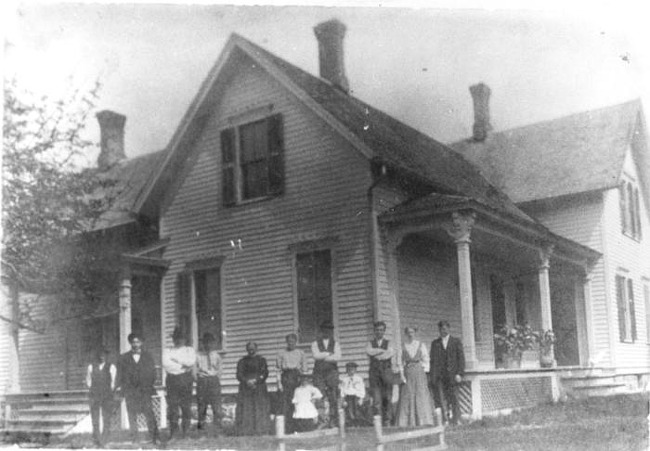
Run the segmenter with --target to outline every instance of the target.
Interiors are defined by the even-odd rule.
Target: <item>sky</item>
[[[97,79],[103,84],[96,110],[110,109],[126,115],[126,151],[129,158],[164,148],[232,32],[237,33],[313,74],[318,74],[318,53],[312,27],[323,21],[336,17],[348,26],[344,44],[346,71],[353,95],[446,144],[470,136],[474,116],[468,86],[483,81],[493,90],[490,103],[492,127],[497,131],[643,97],[646,111],[650,106],[650,63],[649,34],[643,21],[647,14],[636,2],[567,2],[531,2],[524,11],[506,2],[429,2],[425,3],[389,2],[331,2],[326,6],[263,6],[169,3],[87,3],[27,2],[15,4],[5,12],[4,73],[16,77],[25,89],[55,97],[70,88],[90,88]],[[90,139],[100,140],[95,119],[87,125]]]

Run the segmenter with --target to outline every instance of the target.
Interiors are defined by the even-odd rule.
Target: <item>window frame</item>
[[[646,344],[650,345],[650,279],[644,277],[642,281],[643,294],[645,311],[646,325]]]
[[[626,274],[622,273],[618,273],[615,277],[615,282],[617,309],[619,332],[619,341],[622,343],[635,343],[638,339],[638,331],[636,315],[636,309],[634,293],[634,280]]]
[[[273,113],[273,104],[252,109],[228,118],[227,123],[220,127],[219,135],[220,139],[219,143],[221,156],[221,205],[228,208],[266,200],[281,196],[284,192],[286,184],[285,159],[284,119],[282,113]],[[260,195],[250,196],[246,195],[247,184],[245,178],[245,168],[254,162],[244,160],[244,134],[242,130],[257,123],[265,123],[266,144],[265,157],[263,161],[265,168],[265,185]]]
[[[301,333],[299,295],[298,264],[298,255],[302,254],[328,251],[330,259],[330,284],[331,320],[335,328],[338,327],[338,322],[336,282],[336,273],[337,257],[335,249],[338,238],[334,237],[327,237],[327,238],[305,241],[293,244],[289,246],[289,250],[291,263],[293,298],[293,317],[294,331],[298,336],[298,345],[307,345],[313,342],[315,338],[303,339],[303,334]],[[315,325],[315,335],[317,338],[318,332],[318,325]]]
[[[624,235],[637,241],[641,241],[643,237],[640,204],[640,198],[639,189],[635,180],[626,175],[619,186],[619,202],[621,222],[621,230]]]
[[[196,274],[199,272],[216,270],[218,272],[219,298],[219,326],[221,333],[219,337],[215,337],[219,346],[215,349],[220,352],[225,352],[227,346],[225,328],[226,323],[225,314],[224,283],[223,266],[226,257],[217,256],[201,259],[186,263],[183,269],[179,274],[179,298],[177,303],[175,316],[177,324],[182,323],[182,315],[189,315],[189,336],[194,347],[197,348],[200,339],[199,322],[197,307],[197,281]],[[189,299],[183,301],[182,284],[187,283],[188,293]]]

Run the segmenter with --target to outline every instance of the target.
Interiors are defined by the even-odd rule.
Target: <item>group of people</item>
[[[137,419],[139,414],[144,415],[150,436],[150,441],[155,444],[160,441],[158,425],[153,411],[152,398],[155,394],[156,368],[152,356],[143,349],[143,339],[139,334],[133,333],[127,337],[132,350],[120,356],[117,366],[108,362],[106,349],[99,350],[93,363],[88,366],[86,381],[89,391],[89,400],[93,431],[93,439],[96,447],[103,447],[108,440],[112,415],[117,405],[114,400],[116,393],[125,400],[131,436],[133,443],[139,442],[138,424]],[[174,346],[163,351],[163,367],[167,374],[167,408],[170,440],[179,432],[179,410],[181,415],[181,434],[185,435],[189,429],[191,418],[192,386],[196,380],[199,421],[198,428],[204,428],[208,406],[211,406],[214,419],[213,426],[217,433],[220,426],[221,414],[221,359],[215,348],[216,338],[209,333],[203,334],[201,351],[196,354],[193,348],[187,345],[187,339],[179,329],[175,329],[172,338]],[[100,413],[103,420],[100,429]]]
[[[417,328],[405,327],[402,348],[397,350],[385,337],[386,323],[374,322],[374,336],[365,347],[369,360],[369,391],[372,415],[381,415],[384,425],[415,426],[433,424],[432,392],[435,404],[452,423],[459,423],[460,413],[457,392],[463,376],[465,363],[462,344],[459,339],[451,336],[449,322],[438,322],[440,336],[432,342],[430,350],[416,338]],[[357,362],[347,362],[344,375],[339,375],[338,363],[341,359],[341,347],[333,336],[334,327],[330,321],[321,322],[319,337],[310,345],[314,364],[312,373],[308,374],[307,355],[297,347],[297,334],[286,335],[286,347],[277,354],[276,369],[279,407],[276,412],[285,416],[285,432],[307,431],[320,426],[334,426],[338,424],[338,408],[344,408],[347,422],[352,426],[363,424],[366,389],[363,378],[357,372]],[[143,338],[137,334],[130,334],[128,338],[132,350],[120,356],[117,367],[107,361],[106,351],[102,350],[88,368],[87,379],[95,445],[101,448],[107,441],[114,395],[118,390],[125,399],[132,439],[138,441],[137,414],[144,414],[151,439],[154,443],[159,440],[158,426],[152,408],[152,398],[156,376],[154,361],[150,354],[142,349]],[[172,335],[173,346],[163,351],[162,364],[166,374],[169,439],[187,434],[191,421],[192,389],[195,381],[198,410],[198,429],[205,429],[208,406],[213,410],[212,432],[218,434],[221,428],[221,387],[222,359],[215,348],[216,338],[208,332],[202,336],[202,348],[196,352],[180,329],[176,328]],[[269,372],[266,359],[257,353],[257,344],[249,341],[246,345],[246,355],[238,361],[236,375],[239,385],[235,417],[236,432],[241,435],[263,435],[271,432],[271,404],[266,382]],[[103,430],[100,435],[100,410],[103,417]]]

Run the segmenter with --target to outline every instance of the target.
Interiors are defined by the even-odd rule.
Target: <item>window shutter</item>
[[[284,189],[284,161],[283,122],[281,114],[277,114],[268,118],[268,136],[269,162],[268,167],[269,193],[275,195],[283,193]]]
[[[618,312],[619,334],[620,341],[625,341],[626,336],[625,317],[626,308],[625,289],[625,281],[624,277],[620,276],[616,276],[616,284],[617,302]]]
[[[626,182],[623,182],[619,188],[619,198],[621,221],[621,225],[623,233],[627,233],[627,220],[628,212],[626,198],[627,195],[626,190]]]
[[[222,171],[222,197],[223,205],[227,206],[235,204],[236,200],[235,173],[235,132],[234,128],[228,128],[221,132]]]
[[[644,284],[644,297],[646,316],[646,334],[647,332],[646,342],[650,345],[650,287],[648,284]]]
[[[633,282],[632,278],[627,280],[628,286],[628,300],[629,304],[628,304],[630,320],[631,328],[631,337],[633,341],[637,341],[637,332],[635,314],[634,292],[633,287]]]
[[[639,196],[639,192],[638,188],[634,188],[634,213],[636,228],[636,238],[640,239],[642,238],[641,221],[641,214]]]
[[[181,329],[181,330],[187,337],[191,336],[191,292],[192,274],[188,272],[183,272],[178,275],[177,313],[177,324]]]

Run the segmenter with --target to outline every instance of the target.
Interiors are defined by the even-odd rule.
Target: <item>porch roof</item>
[[[440,225],[452,213],[458,211],[474,211],[479,217],[479,221],[486,223],[489,228],[513,240],[526,243],[538,247],[554,245],[554,255],[575,263],[590,264],[599,258],[603,254],[579,243],[556,234],[540,223],[526,220],[518,216],[494,208],[470,197],[432,193],[420,198],[406,201],[392,208],[379,216],[379,222],[395,230],[404,227],[416,233],[419,227],[423,230],[430,229],[432,224]]]

